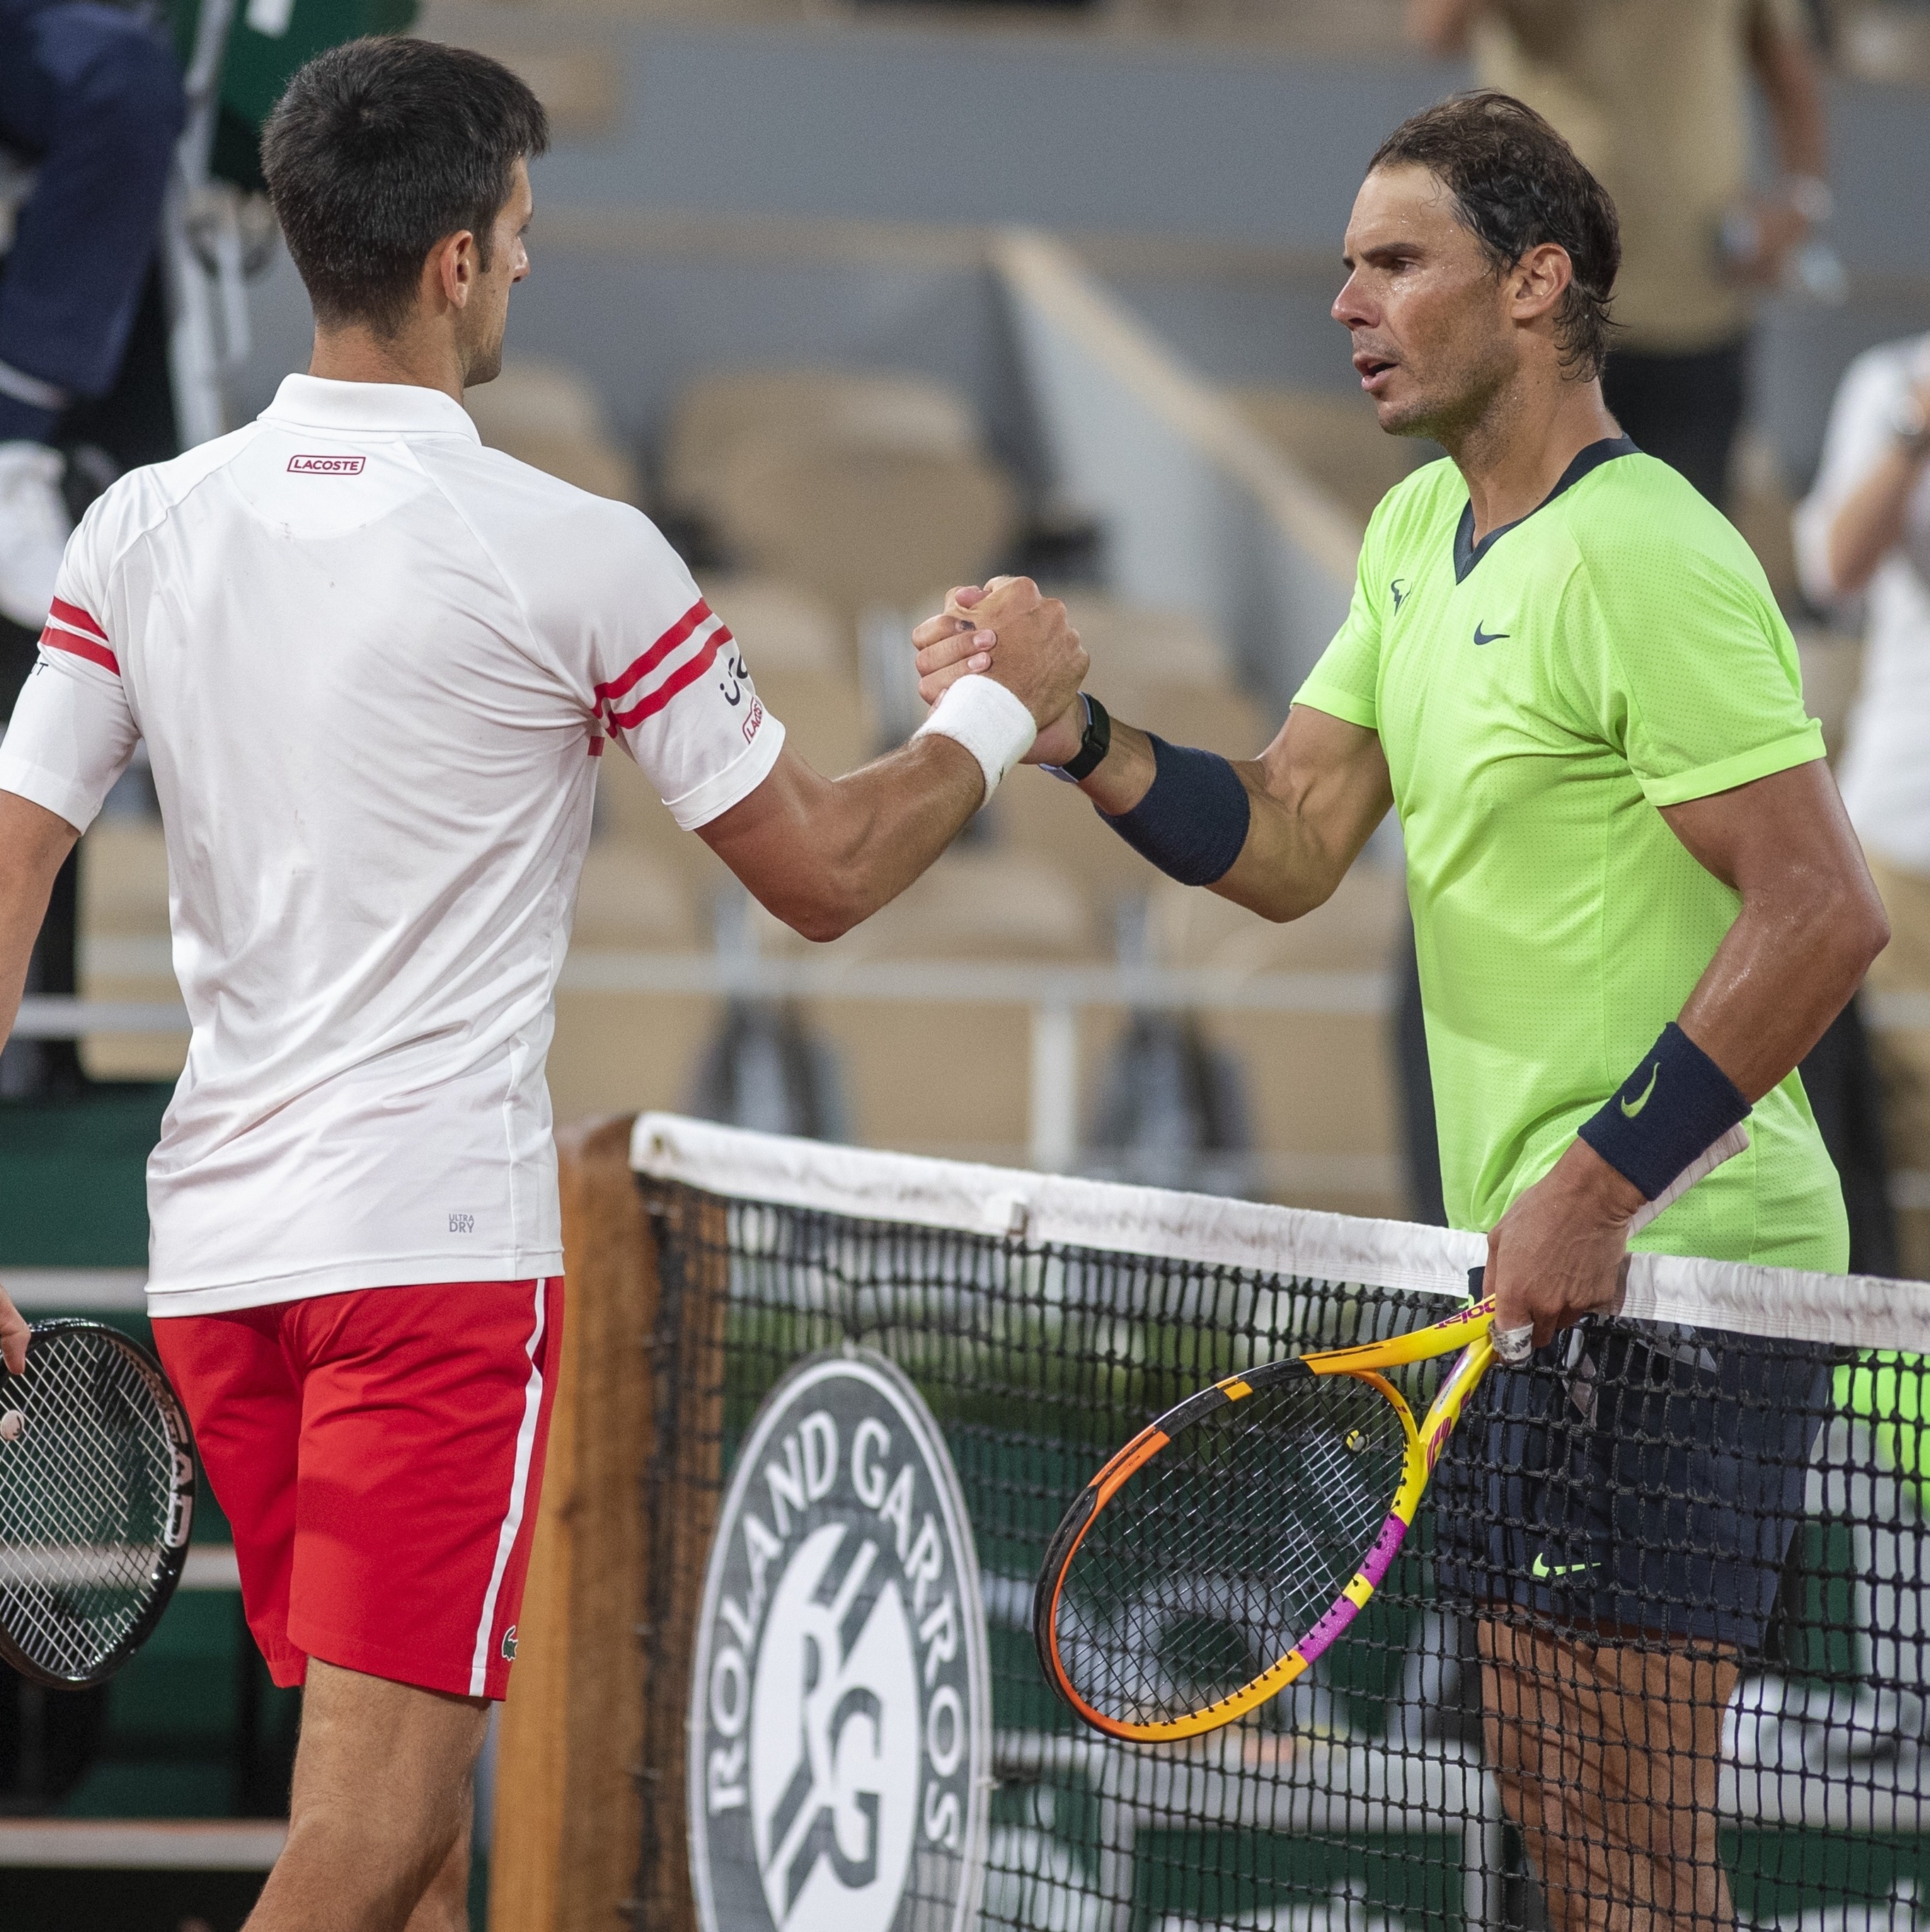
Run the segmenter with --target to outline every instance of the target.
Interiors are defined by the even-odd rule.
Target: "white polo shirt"
[[[368,1286],[551,1275],[563,1264],[545,1055],[605,739],[617,736],[686,828],[701,826],[747,796],[772,770],[784,731],[761,708],[733,638],[648,520],[484,448],[463,408],[436,391],[290,376],[255,424],[117,482],[89,512],[68,548],[39,659],[0,749],[0,784],[86,829],[137,744],[146,740],[167,837],[174,966],[194,1028],[185,1068],[149,1166],[152,1313],[206,1313]]]

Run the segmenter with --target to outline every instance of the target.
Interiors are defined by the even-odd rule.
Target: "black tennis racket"
[[[61,1319],[34,1324],[23,1373],[0,1373],[0,1658],[23,1676],[50,1687],[80,1687],[101,1683],[125,1664],[152,1633],[176,1587],[185,1560],[195,1492],[194,1462],[187,1421],[159,1364],[146,1348],[103,1324]]]

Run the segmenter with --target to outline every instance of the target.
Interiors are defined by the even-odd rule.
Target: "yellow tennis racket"
[[[1033,1633],[1046,1678],[1086,1724],[1113,1738],[1148,1743],[1182,1738],[1221,1726],[1252,1711],[1301,1676],[1343,1634],[1385,1576],[1405,1539],[1450,1433],[1496,1355],[1493,1300],[1478,1300],[1440,1323],[1386,1340],[1262,1364],[1203,1388],[1143,1429],[1094,1476],[1067,1510],[1052,1538],[1035,1592]],[[1421,1424],[1385,1371],[1460,1351]],[[1630,1225],[1632,1234],[1748,1141],[1739,1126],[1718,1142]]]

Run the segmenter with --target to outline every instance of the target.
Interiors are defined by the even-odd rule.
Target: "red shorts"
[[[453,1694],[505,1697],[541,1484],[559,1353],[563,1282],[551,1280],[389,1287],[341,1293],[221,1314],[162,1318],[152,1324],[161,1359],[191,1420],[203,1467],[233,1530],[246,1616],[278,1684],[300,1684],[310,1656],[347,1669]]]

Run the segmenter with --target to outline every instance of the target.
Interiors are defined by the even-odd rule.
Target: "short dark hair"
[[[296,73],[265,128],[262,142],[263,172],[289,251],[308,291],[317,321],[329,327],[360,323],[387,335],[401,328],[413,304],[425,257],[439,241],[465,228],[474,233],[486,268],[491,223],[510,195],[516,162],[543,153],[549,143],[547,114],[532,90],[505,65],[475,52],[406,36],[359,38],[322,52]]]
[[[1541,116],[1517,99],[1496,91],[1461,94],[1408,118],[1379,146],[1368,169],[1412,163],[1430,170],[1454,196],[1460,221],[1481,243],[1499,273],[1506,272],[1532,248],[1551,242],[1565,248],[1572,264],[1573,278],[1554,320],[1563,370],[1586,378],[1600,374],[1607,352],[1610,301],[1621,256],[1618,220],[1612,199],[1559,133]]]

